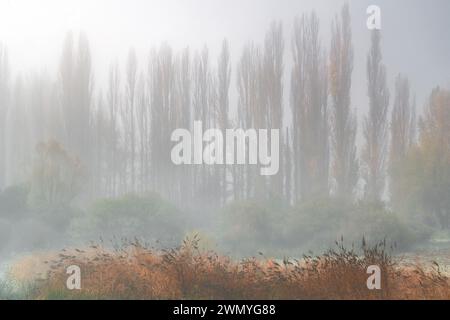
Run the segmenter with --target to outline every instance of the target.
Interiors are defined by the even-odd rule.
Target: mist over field
[[[319,254],[339,243],[348,247],[384,244],[392,254],[434,252],[437,260],[446,258],[450,244],[450,43],[445,31],[450,29],[448,1],[376,1],[381,10],[381,30],[369,30],[367,25],[369,1],[230,0],[146,1],[136,0],[62,1],[0,0],[0,267],[6,271],[23,257],[38,257],[67,248],[103,247],[108,250],[125,244],[157,250],[174,248],[195,238],[195,248],[203,252],[214,251],[236,258],[259,256],[265,258],[299,257],[311,250]],[[272,161],[279,160],[275,175],[261,175],[263,163],[250,164],[249,141],[242,145],[248,155],[242,164],[175,164],[172,153],[175,144],[171,134],[179,128],[192,133],[198,120],[206,129],[228,130],[279,130],[279,140],[267,142]],[[269,148],[278,141],[278,153]],[[227,155],[226,143],[219,152]]]

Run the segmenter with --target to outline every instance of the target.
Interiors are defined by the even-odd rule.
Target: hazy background
[[[275,19],[282,19],[285,35],[287,64],[290,58],[290,33],[295,16],[314,9],[320,18],[324,45],[328,46],[331,20],[345,1],[327,0],[304,1],[300,0],[187,0],[183,1],[169,0],[78,0],[0,0],[0,39],[8,48],[13,71],[23,72],[47,70],[54,75],[60,57],[63,40],[68,30],[86,32],[90,41],[96,78],[96,88],[101,87],[110,63],[117,59],[121,62],[125,60],[130,46],[135,47],[142,63],[146,63],[149,48],[167,42],[175,49],[188,47],[195,50],[207,45],[212,57],[216,57],[224,37],[229,40],[232,60],[236,62],[245,43],[249,41],[261,42],[268,25]],[[372,4],[380,5],[382,13],[382,47],[391,90],[396,75],[403,72],[411,79],[412,91],[416,92],[419,108],[423,105],[426,96],[435,85],[450,85],[450,41],[446,41],[450,27],[450,3],[445,0],[424,1],[420,0],[372,1],[349,1],[352,19],[353,39],[355,50],[355,68],[353,76],[352,105],[357,108],[360,117],[367,104],[366,87],[366,57],[369,45],[369,32],[366,27],[366,8]],[[232,96],[235,86],[231,85]],[[285,72],[285,79],[291,76]]]
[[[434,86],[450,87],[450,42],[448,38],[450,3],[446,0],[423,1],[415,0],[380,1],[218,0],[128,0],[75,1],[71,0],[0,0],[0,42],[8,51],[12,74],[7,83],[11,96],[4,119],[7,142],[4,155],[7,175],[22,179],[9,179],[0,194],[0,240],[7,253],[36,249],[95,240],[103,233],[109,235],[150,236],[152,240],[175,235],[170,245],[198,229],[215,241],[229,244],[230,251],[249,255],[266,248],[279,255],[317,247],[326,248],[342,235],[358,240],[370,233],[375,241],[390,237],[408,249],[417,243],[426,243],[433,232],[444,230],[450,244],[450,180],[440,173],[450,175],[450,166],[426,171],[438,174],[429,177],[419,175],[428,168],[427,156],[444,159],[441,153],[420,141],[424,164],[418,168],[414,157],[401,162],[400,169],[409,165],[410,171],[398,173],[399,192],[390,204],[386,196],[378,203],[360,203],[361,185],[355,187],[357,198],[349,191],[345,202],[331,194],[329,143],[332,131],[326,132],[322,141],[317,129],[328,130],[328,120],[310,127],[312,121],[289,123],[295,110],[305,108],[305,102],[291,108],[289,98],[301,90],[301,83],[291,90],[292,58],[292,33],[294,18],[314,10],[319,18],[322,48],[329,50],[331,39],[331,22],[345,2],[349,2],[354,53],[350,109],[356,110],[358,131],[355,144],[352,132],[346,134],[351,146],[358,145],[356,160],[364,162],[361,156],[365,141],[362,133],[363,119],[368,113],[367,78],[366,62],[371,43],[371,34],[366,25],[368,5],[380,5],[382,22],[381,41],[382,62],[386,67],[390,98],[382,140],[388,144],[396,93],[394,82],[399,73],[405,74],[411,85],[411,96],[416,95],[419,116]],[[203,69],[199,53],[206,46],[209,50],[211,74],[190,79],[192,87],[208,98],[199,103],[202,112],[214,105],[209,99],[223,40],[228,39],[231,61],[230,110],[238,107],[237,66],[246,67],[242,62],[249,41],[262,45],[269,27],[274,20],[282,21],[284,45],[283,103],[272,105],[283,111],[284,122],[279,127],[299,127],[307,131],[287,141],[286,146],[302,143],[300,136],[314,149],[285,157],[294,161],[286,165],[286,181],[273,185],[288,195],[287,201],[274,197],[264,189],[264,198],[234,197],[228,204],[230,173],[235,190],[243,189],[245,184],[226,168],[222,177],[209,168],[197,189],[190,179],[196,175],[197,167],[178,172],[164,161],[170,150],[168,143],[171,128],[161,115],[169,110],[179,116],[185,116],[170,109],[174,105],[134,98],[148,95],[159,98],[166,93],[155,70],[148,71],[150,49],[167,43],[177,55],[186,47],[190,47],[194,72]],[[46,181],[38,173],[46,172],[35,157],[46,165],[63,162],[61,171],[77,178],[87,176],[67,199],[63,189],[61,203],[50,201],[49,207],[34,204],[32,200],[45,191]],[[296,203],[289,198],[294,194],[292,169],[312,178],[305,183],[307,190],[324,175],[324,199],[306,198]],[[68,31],[74,31],[74,40],[83,31],[88,38],[92,62],[87,54],[79,64],[72,62],[78,51],[63,50]],[[120,85],[110,90],[119,94],[119,119],[108,117],[114,103],[108,104],[108,78],[110,67],[115,61],[120,68]],[[137,70],[150,78],[155,89],[147,84],[135,92],[130,90],[134,63],[133,47],[137,50]],[[137,118],[150,120],[143,127],[156,131],[142,131],[142,146],[136,146],[143,158],[136,159],[137,151],[130,152],[130,138],[137,135],[134,122]],[[441,201],[447,220],[436,223],[432,214],[437,200]],[[450,93],[435,91],[435,99],[442,101],[441,110],[450,110]],[[216,195],[215,187],[225,184],[223,202],[211,196],[213,206],[204,205],[210,194]],[[424,201],[419,208],[417,190],[408,190],[408,186],[423,186]],[[445,117],[429,119],[429,127],[440,124],[447,128]],[[312,84],[312,96],[328,83],[329,79]],[[136,104],[146,111],[147,118],[130,112]],[[80,157],[87,170],[82,171],[72,156]],[[142,190],[136,190],[135,177],[142,177]],[[248,178],[247,186],[262,186],[259,181]],[[385,178],[382,168],[383,187],[395,180],[391,177]],[[183,196],[197,195],[188,207]],[[242,110],[256,114],[255,109],[241,103]],[[47,127],[54,136],[36,135]],[[394,213],[394,204],[409,204]],[[183,112],[195,106],[193,96]],[[168,51],[160,50],[157,57],[167,58]],[[170,203],[172,192],[181,198]],[[35,146],[37,142],[49,143],[40,146],[37,155]],[[250,79],[259,81],[254,73],[248,73]],[[139,159],[141,172],[133,169]],[[319,103],[309,107],[320,111],[320,98]],[[407,132],[415,149],[415,137]],[[259,86],[254,97],[262,96]],[[360,169],[358,181],[365,179]],[[52,138],[60,141],[34,141]],[[255,195],[249,187],[245,194]],[[394,149],[386,148],[385,157]],[[299,156],[309,155],[302,163]],[[146,158],[155,154],[163,157]],[[200,114],[193,113],[191,121]],[[80,48],[88,48],[86,41]],[[305,162],[312,167],[301,167]],[[163,149],[149,150],[155,146]]]

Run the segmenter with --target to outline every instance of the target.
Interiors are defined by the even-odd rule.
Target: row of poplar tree
[[[386,194],[388,163],[404,156],[416,139],[415,105],[411,97],[408,79],[399,75],[396,80],[393,104],[388,90],[386,69],[382,62],[379,31],[371,32],[371,45],[367,57],[368,110],[358,132],[357,120],[351,100],[352,73],[354,56],[349,8],[345,5],[332,22],[331,42],[328,48],[321,42],[318,18],[315,13],[304,14],[295,19],[292,35],[286,45],[281,22],[272,22],[261,45],[250,41],[232,66],[228,41],[224,40],[218,59],[212,59],[206,47],[200,52],[191,53],[189,48],[176,53],[167,44],[151,50],[148,61],[141,65],[134,50],[130,50],[124,69],[117,63],[112,64],[103,90],[95,83],[89,43],[83,33],[77,38],[71,33],[66,37],[56,79],[44,73],[30,77],[11,80],[6,47],[0,49],[0,188],[20,181],[29,174],[29,163],[41,161],[40,177],[56,191],[64,178],[74,185],[77,179],[84,179],[82,190],[91,196],[117,196],[123,194],[156,191],[178,204],[223,204],[234,199],[257,199],[280,198],[290,203],[332,194],[353,199],[357,192],[370,201],[380,201]],[[280,129],[280,170],[276,176],[260,177],[257,167],[249,165],[174,166],[170,160],[172,131],[177,128],[191,129],[195,120],[202,120],[204,128]],[[77,170],[62,169],[62,155],[73,157]],[[364,145],[358,150],[356,142],[358,133],[363,135]]]

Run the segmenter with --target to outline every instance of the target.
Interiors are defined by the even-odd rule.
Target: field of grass
[[[450,279],[437,262],[432,262],[425,267],[418,265],[410,259],[401,260],[392,258],[384,243],[369,247],[363,243],[361,249],[346,249],[342,243],[336,243],[336,247],[319,256],[307,255],[300,259],[285,259],[281,261],[264,257],[261,253],[258,257],[236,261],[229,257],[199,249],[198,241],[195,237],[176,248],[164,251],[152,249],[136,241],[127,243],[113,249],[108,249],[95,245],[85,249],[68,249],[56,254],[38,255],[16,262],[8,274],[26,289],[22,294],[9,295],[10,298],[29,299],[292,299],[450,299]],[[76,265],[80,267],[82,275],[82,290],[67,290],[66,285],[67,276],[66,267],[70,265]],[[366,284],[368,276],[366,268],[370,265],[378,265],[381,270],[381,290],[369,290]]]

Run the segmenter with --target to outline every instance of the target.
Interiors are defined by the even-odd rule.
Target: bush
[[[266,253],[273,247],[277,246],[281,238],[280,229],[280,224],[282,216],[282,209],[278,208],[274,208],[265,203],[253,201],[237,201],[225,207],[222,212],[221,217],[220,229],[222,245],[236,254],[253,254],[259,251]]]
[[[183,233],[183,218],[179,211],[172,205],[156,194],[150,194],[146,196],[129,195],[116,199],[105,199],[96,201],[84,216],[74,219],[71,228],[73,236],[84,239],[95,240],[100,237],[108,239],[115,238],[141,238],[150,241],[160,241],[163,245],[177,243],[181,240]]]
[[[429,229],[415,222],[409,222],[394,212],[385,208],[383,204],[372,204],[364,202],[354,203],[341,199],[331,198],[320,198],[305,202],[288,209],[284,206],[273,206],[264,203],[244,201],[234,203],[226,207],[222,214],[221,235],[222,246],[239,255],[253,254],[258,251],[268,255],[280,257],[285,256],[298,256],[311,250],[315,252],[325,250],[333,245],[338,240],[343,238],[348,245],[359,243],[363,238],[372,245],[384,240],[389,245],[395,246],[399,250],[407,250],[428,239],[431,233]]]
[[[352,235],[354,242],[364,237],[369,243],[375,243],[379,241],[386,240],[386,242],[396,246],[400,250],[409,250],[420,242],[427,240],[430,235],[429,230],[417,223],[410,223],[398,214],[385,208],[381,205],[362,203],[358,203],[350,214],[343,225],[343,234]]]
[[[420,242],[426,240],[430,234],[427,229],[417,224],[411,224],[394,212],[385,208],[383,204],[374,204],[363,202],[353,204],[343,200],[330,198],[306,203],[295,208],[291,213],[286,224],[286,235],[287,245],[293,245],[305,250],[323,250],[332,245],[337,240],[343,237],[347,243],[359,243],[363,237],[369,244],[375,244],[383,240],[400,250],[408,250]]]
[[[343,235],[342,224],[347,219],[348,213],[352,210],[353,205],[345,200],[329,198],[317,199],[302,203],[290,210],[285,219],[285,226],[283,229],[283,233],[285,241],[285,247],[295,250],[297,254],[310,250],[324,250],[333,245],[335,241]]]

